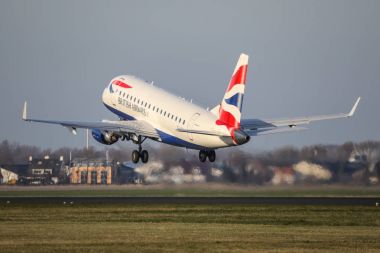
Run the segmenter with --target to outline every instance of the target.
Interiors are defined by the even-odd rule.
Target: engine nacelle
[[[241,145],[246,143],[250,140],[250,136],[243,131],[241,130],[235,130],[233,131],[234,137],[234,141],[235,141],[237,145]]]
[[[120,136],[114,133],[115,132],[102,131],[98,129],[92,129],[92,135],[95,140],[102,144],[109,145],[113,144],[119,140]]]

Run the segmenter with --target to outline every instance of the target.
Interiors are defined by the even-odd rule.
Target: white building
[[[1,184],[5,184],[16,183],[18,179],[18,175],[15,173],[5,169],[1,168],[0,169],[0,175],[1,173],[0,182]]]

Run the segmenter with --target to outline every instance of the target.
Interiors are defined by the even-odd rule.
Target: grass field
[[[126,205],[115,204],[99,205],[21,205],[0,203],[0,252],[380,252],[380,207],[348,206],[291,206],[273,205],[269,206],[259,205],[160,205],[156,204]]]
[[[10,186],[4,185],[0,186],[0,197],[11,196],[30,196],[53,197],[94,197],[113,196],[122,197],[120,196],[133,197],[156,196],[167,197],[179,196],[184,197],[366,197],[380,197],[380,186],[373,186],[369,187],[361,186],[335,186],[331,185],[311,186],[281,186],[283,187],[266,186],[262,187],[218,184],[196,184],[194,185],[183,185],[179,186],[169,185],[111,185],[107,186],[101,185],[94,186],[90,185],[68,185],[46,186]]]

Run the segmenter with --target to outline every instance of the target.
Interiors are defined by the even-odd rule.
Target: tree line
[[[227,159],[236,164],[243,163],[249,160],[256,159],[260,160],[263,164],[279,166],[288,166],[297,162],[303,160],[315,163],[338,162],[346,162],[352,154],[364,155],[368,162],[374,162],[380,159],[380,141],[366,141],[358,143],[349,142],[339,145],[326,145],[322,144],[306,146],[299,148],[292,146],[286,146],[266,151],[250,153],[244,152],[240,149],[219,150],[218,156],[223,159]],[[75,148],[63,147],[55,149],[42,149],[36,146],[30,145],[20,144],[16,142],[10,142],[7,140],[0,141],[0,164],[19,164],[26,163],[30,156],[40,158],[47,155],[51,158],[57,159],[62,155],[67,162],[71,152],[73,157],[88,158],[104,158],[107,150],[111,160],[122,161],[130,160],[130,155],[131,149],[127,147],[110,147],[99,149],[92,146],[88,148]],[[148,147],[152,150],[152,156],[164,161],[174,163],[182,157],[186,156],[184,149],[163,145],[159,148]]]
[[[189,152],[183,149],[166,145],[161,145],[158,147],[146,147],[150,152],[150,161],[158,161],[162,163],[164,168],[169,170],[171,167],[178,166],[183,167],[185,171],[189,171],[194,167],[198,167],[202,170],[203,174],[211,175],[211,169],[217,167],[222,168],[224,173],[223,180],[230,182],[263,184],[269,180],[273,175],[272,167],[290,167],[302,161],[325,166],[334,173],[334,181],[342,182],[352,180],[352,176],[347,177],[347,169],[352,162],[360,165],[358,168],[364,171],[364,176],[369,173],[376,173],[380,174],[380,141],[365,141],[360,143],[348,142],[338,145],[328,145],[322,144],[305,146],[300,148],[292,146],[286,146],[265,151],[257,152],[244,151],[240,148],[222,149],[218,150],[218,157],[216,163],[200,163],[196,152]],[[131,147],[114,145],[99,149],[94,147],[84,148],[73,148],[63,147],[55,149],[44,149],[31,145],[26,145],[3,140],[0,144],[0,165],[9,164],[24,164],[28,162],[29,156],[36,158],[42,158],[47,155],[51,158],[58,159],[62,156],[67,164],[71,153],[72,158],[105,159],[107,150],[109,160],[119,162],[130,161]]]

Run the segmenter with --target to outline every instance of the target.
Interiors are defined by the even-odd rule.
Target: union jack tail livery
[[[230,82],[222,101],[219,111],[219,118],[218,123],[223,124],[229,127],[233,127],[235,129],[240,129],[240,123],[242,106],[245,87],[247,69],[248,67],[248,55],[244,54],[241,54],[231,78]]]

